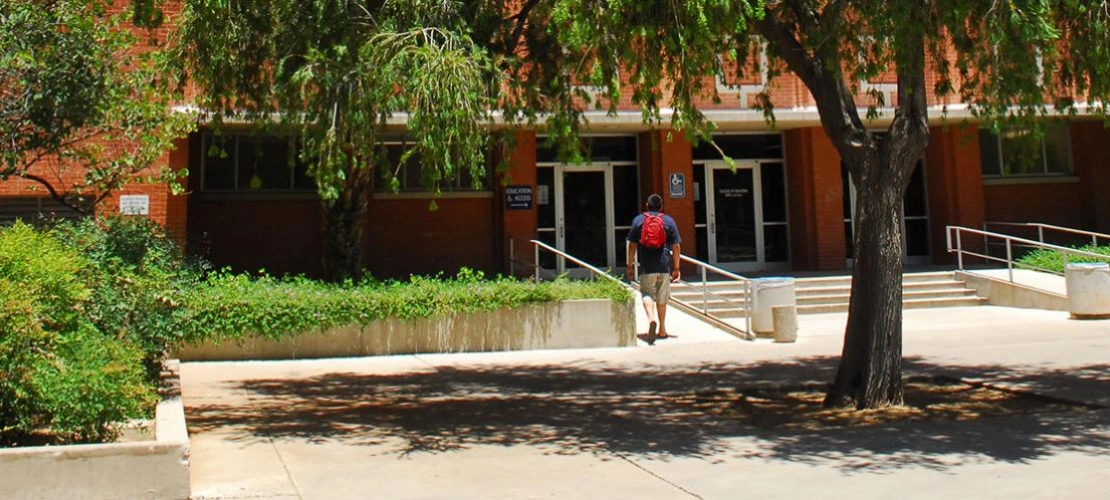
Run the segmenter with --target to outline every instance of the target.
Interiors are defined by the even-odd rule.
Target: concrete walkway
[[[969,422],[935,422],[814,431],[767,431],[675,404],[674,397],[763,382],[830,381],[840,352],[845,314],[802,316],[797,344],[741,341],[672,309],[668,321],[675,338],[633,348],[412,356],[276,362],[187,363],[182,366],[183,391],[192,443],[192,485],[194,498],[416,499],[619,498],[649,499],[822,498],[1107,498],[1110,490],[1110,410],[990,418]],[[1063,312],[981,307],[905,311],[906,372],[950,375],[1012,384],[1041,394],[1110,406],[1110,321],[1073,322]]]

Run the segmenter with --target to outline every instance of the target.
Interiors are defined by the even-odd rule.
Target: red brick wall
[[[981,173],[977,129],[973,126],[953,126],[946,129],[938,127],[933,129],[930,143],[926,151],[925,160],[929,210],[931,251],[932,258],[935,263],[950,263],[956,260],[955,254],[947,254],[946,226],[954,225],[977,229],[981,229],[985,214],[983,181]],[[968,248],[974,251],[981,249],[981,241],[977,239],[967,244],[980,246]]]
[[[1070,129],[1072,141],[1072,154],[1075,177],[1061,179],[1043,178],[988,180],[984,188],[985,220],[992,222],[1037,222],[1082,229],[1094,229],[1099,221],[1100,210],[1107,211],[1106,205],[1108,198],[1106,188],[1110,186],[1110,167],[1104,152],[1109,136],[1100,123],[1072,125]]]
[[[1101,233],[1110,233],[1110,155],[1106,155],[1106,149],[1110,142],[1110,131],[1100,122],[1075,123],[1070,128],[1072,143],[1073,161],[1084,186],[1083,210],[1090,218],[1091,228]]]
[[[792,263],[795,270],[829,270],[844,269],[846,265],[843,213],[843,199],[839,155],[820,127],[787,130],[784,134],[788,192]]]
[[[501,220],[501,232],[498,245],[503,253],[499,260],[503,262],[501,272],[508,272],[509,249],[511,240],[516,260],[531,262],[532,245],[528,242],[536,237],[538,201],[536,161],[536,135],[534,131],[517,131],[515,138],[515,148],[508,152],[509,169],[507,173],[509,185],[531,186],[533,195],[533,201],[531,210],[504,210],[504,187],[498,181],[495,196],[495,208]],[[533,270],[516,264],[514,268],[517,276],[528,276]]]
[[[263,268],[272,274],[304,274],[318,278],[322,274],[319,202],[312,199],[221,197],[193,192],[188,202],[189,236],[188,248],[191,252],[209,260],[217,267],[229,266],[238,271],[256,271]]]
[[[682,250],[685,255],[696,255],[695,220],[693,192],[693,178],[692,147],[681,131],[659,130],[639,134],[640,180],[641,187],[640,200],[641,206],[652,192],[664,197],[664,211],[673,217],[683,238]],[[673,173],[681,173],[685,175],[687,192],[685,198],[671,198],[669,194],[669,176]],[[616,221],[617,225],[628,224],[624,221]]]
[[[499,273],[501,265],[494,259],[493,202],[501,198],[487,197],[478,198],[441,198],[435,201],[439,210],[429,211],[430,198],[402,199],[375,199],[370,203],[365,239],[364,265],[377,277],[404,278],[411,274],[434,274],[441,271],[453,276],[460,267],[465,266],[491,274]]]

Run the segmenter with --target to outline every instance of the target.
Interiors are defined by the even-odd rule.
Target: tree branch
[[[24,174],[20,177],[33,181],[42,185],[46,188],[52,199],[57,201],[70,208],[71,208],[84,215],[89,215],[95,205],[95,203],[90,206],[86,206],[72,201],[63,194],[58,192],[52,184],[45,178],[32,174]],[[102,197],[96,201],[98,202],[104,198]]]
[[[521,8],[519,12],[508,19],[517,21],[506,46],[506,55],[512,55],[516,50],[519,44],[529,17],[532,10],[539,4],[540,0],[528,0]]]
[[[861,121],[851,92],[839,71],[831,72],[822,56],[807,50],[794,34],[794,30],[784,24],[771,7],[766,7],[764,16],[754,24],[763,37],[779,48],[779,53],[791,71],[801,79],[813,96],[819,109],[820,118],[825,131],[843,157],[848,156],[854,149],[865,145],[870,148],[875,146],[873,138]],[[839,67],[839,61],[834,58],[835,64]],[[835,49],[832,57],[838,57]]]

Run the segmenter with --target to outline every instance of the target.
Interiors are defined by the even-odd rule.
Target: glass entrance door
[[[695,185],[695,228],[698,258],[722,268],[736,272],[779,270],[788,267],[789,256],[786,212],[784,168],[781,161],[737,161],[734,172],[723,162],[708,162],[694,165]]]
[[[712,169],[712,173],[707,175],[711,189],[709,199],[713,206],[709,220],[709,228],[710,240],[714,243],[710,247],[710,261],[719,264],[736,264],[757,262],[759,258],[759,244],[757,234],[756,196],[753,170],[749,168],[737,168],[735,172],[725,169]]]
[[[557,179],[556,190],[561,196],[557,198],[557,210],[559,222],[559,243],[558,247],[570,255],[582,260],[589,264],[603,269],[612,268],[613,226],[610,197],[612,178],[610,169],[594,170],[583,170],[568,167],[557,169],[562,171],[561,179]],[[561,270],[569,271],[581,268],[577,264],[567,261],[561,263]],[[589,272],[582,272],[584,277]]]

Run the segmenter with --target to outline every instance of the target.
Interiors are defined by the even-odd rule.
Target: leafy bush
[[[157,374],[160,361],[167,347],[179,341],[179,330],[175,322],[174,311],[183,298],[185,291],[199,282],[199,270],[185,262],[180,251],[161,226],[146,219],[117,217],[58,225],[52,232],[60,240],[83,255],[90,263],[87,272],[91,285],[92,297],[88,304],[87,315],[102,333],[128,339],[143,350],[145,363],[152,377]]]
[[[127,417],[137,417],[153,402],[154,392],[143,376],[140,350],[98,330],[88,316],[94,297],[90,283],[96,276],[90,272],[92,265],[77,252],[48,233],[18,223],[0,231],[0,352],[0,445],[22,444],[35,432],[47,428],[60,442],[100,440],[113,435],[113,424]]]
[[[1038,249],[1028,253],[1016,261],[1019,266],[1063,274],[1065,269],[1064,259],[1061,253],[1045,249]],[[1110,246],[1095,247],[1091,245],[1076,248],[1082,251],[1108,256],[1105,260],[1091,257],[1068,256],[1067,263],[1110,262]]]
[[[253,279],[245,275],[215,274],[189,294],[179,320],[188,342],[221,341],[255,335],[277,339],[285,336],[355,324],[362,325],[387,317],[412,318],[444,316],[460,312],[469,312],[580,298],[607,298],[622,302],[631,300],[631,295],[622,285],[605,280],[587,282],[562,279],[551,282],[520,281],[509,278],[485,279],[482,273],[463,268],[454,279],[414,277],[408,282],[368,282],[357,285],[334,285],[301,278],[279,279],[265,276]]]

